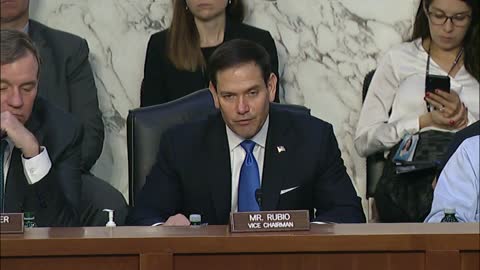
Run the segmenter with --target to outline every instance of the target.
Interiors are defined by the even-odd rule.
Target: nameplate
[[[1,234],[14,233],[23,233],[24,231],[24,214],[22,213],[1,213],[0,216],[0,232]]]
[[[281,231],[299,231],[310,230],[309,210],[286,210],[284,211],[271,211],[249,212],[238,212],[230,214],[230,228],[231,232],[258,232]]]

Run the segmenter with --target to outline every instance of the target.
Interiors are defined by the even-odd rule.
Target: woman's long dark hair
[[[480,37],[479,15],[480,9],[479,4],[479,0],[460,0],[467,4],[471,8],[472,12],[471,22],[463,41],[464,53],[464,65],[466,69],[476,80],[480,82]],[[416,14],[411,41],[420,38],[424,39],[430,37],[429,22],[423,8],[424,4],[427,10],[433,0],[421,0]]]
[[[167,35],[167,56],[177,69],[190,71],[194,71],[200,68],[204,69],[206,62],[200,49],[200,37],[192,13],[187,9],[186,0],[174,0],[174,8],[172,22]],[[244,18],[244,6],[242,0],[231,0],[226,8],[226,15],[227,19],[239,22],[242,22]]]

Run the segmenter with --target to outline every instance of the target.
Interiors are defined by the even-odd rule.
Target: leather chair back
[[[179,99],[163,104],[130,110],[127,120],[127,140],[128,156],[129,178],[129,203],[132,207],[135,202],[135,197],[141,190],[145,182],[146,178],[155,162],[161,138],[163,133],[172,126],[184,123],[189,121],[202,119],[213,113],[217,112],[209,89],[202,89]],[[290,111],[310,114],[310,110],[303,106],[272,103],[271,106],[277,106]]]
[[[367,157],[367,175],[366,173],[367,179],[367,190],[366,194],[367,198],[373,197],[374,195],[376,186],[380,179],[382,175],[385,164],[385,159],[382,152],[378,152],[371,155]],[[371,70],[371,71],[367,73],[364,79],[362,93],[362,101],[364,101],[366,97],[370,83],[373,77],[375,70]]]

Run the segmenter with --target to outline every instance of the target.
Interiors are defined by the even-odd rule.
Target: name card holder
[[[232,233],[239,232],[260,232],[283,231],[306,231],[310,230],[309,210],[285,210],[283,211],[270,211],[248,212],[238,212],[230,214],[230,230]]]
[[[24,214],[22,213],[0,213],[0,233],[2,234],[6,234],[23,233],[24,231]]]

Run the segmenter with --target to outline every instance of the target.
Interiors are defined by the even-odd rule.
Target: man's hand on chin
[[[173,216],[170,216],[167,220],[163,225],[164,226],[188,226],[190,225],[190,221],[183,215],[181,214],[177,214]]]
[[[13,143],[17,148],[21,149],[23,156],[27,159],[37,156],[40,152],[40,147],[38,142],[34,135],[12,114],[8,111],[6,111],[1,113],[0,125],[2,133],[6,134]]]

